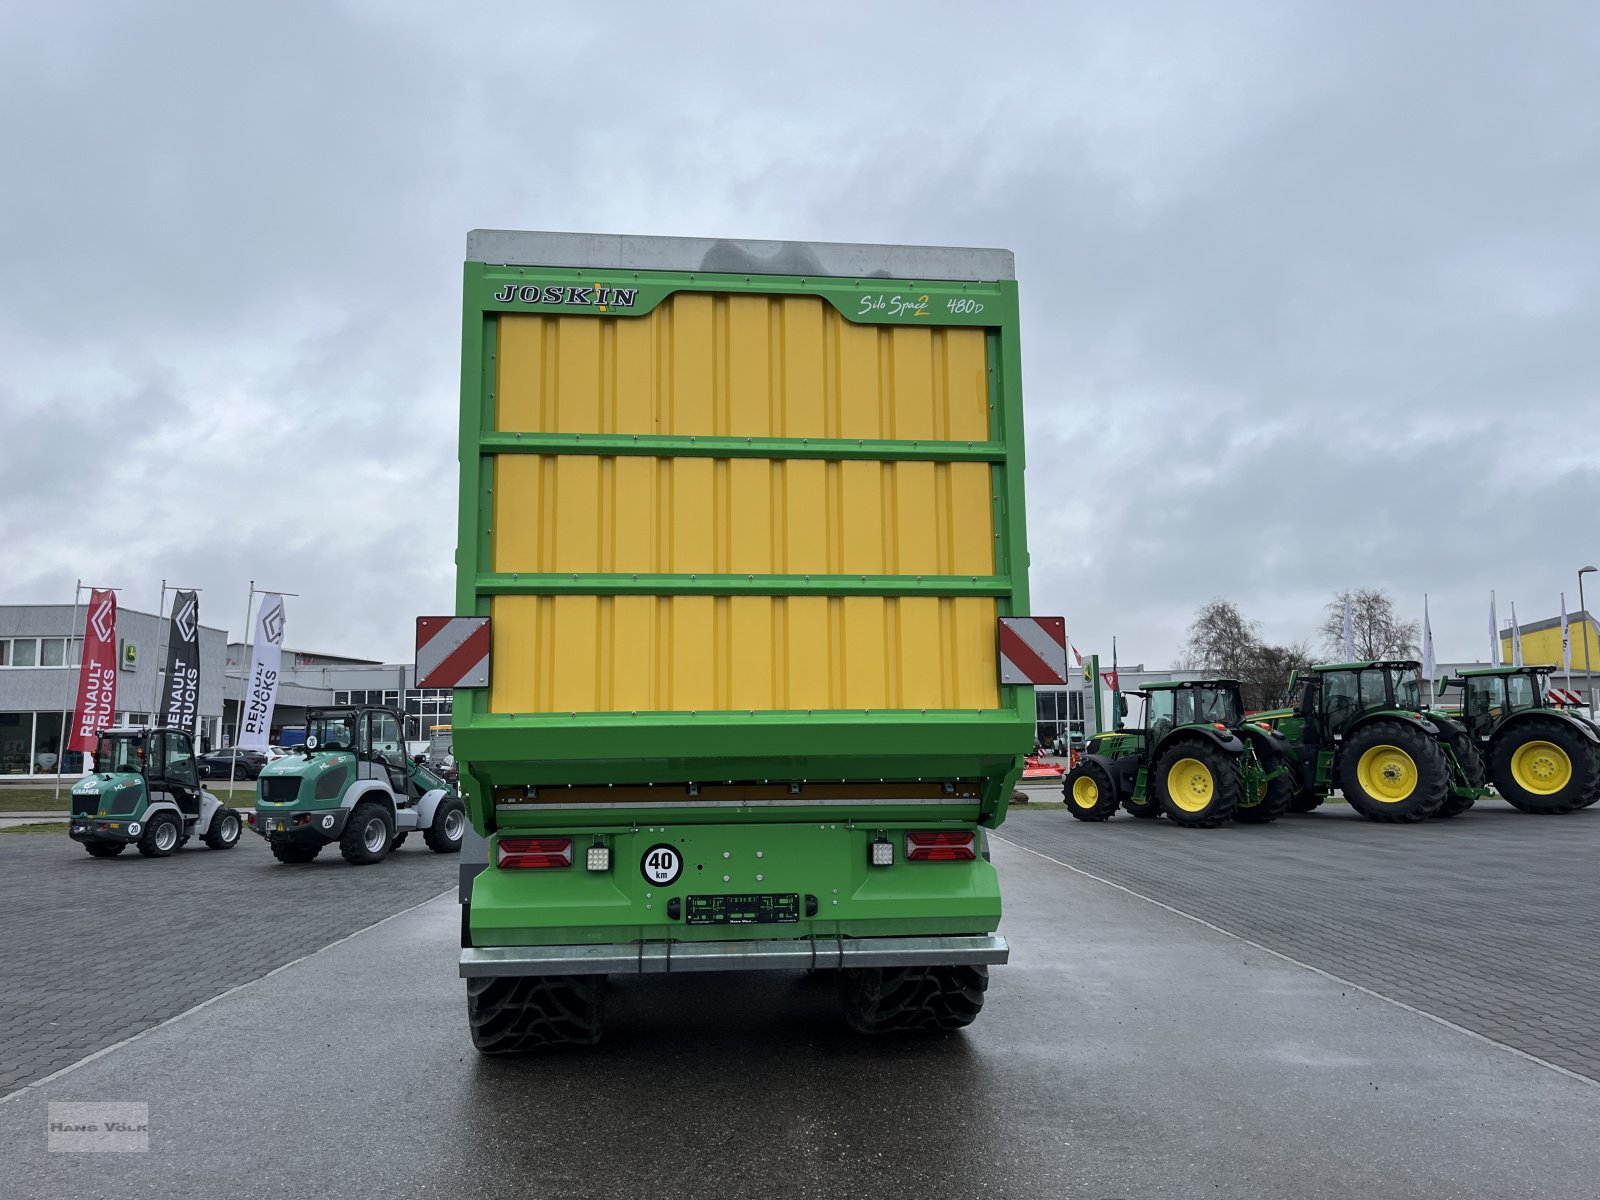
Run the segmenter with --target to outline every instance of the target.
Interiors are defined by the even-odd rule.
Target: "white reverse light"
[[[894,863],[894,846],[890,841],[881,839],[870,844],[870,863],[874,866],[888,866]]]
[[[608,846],[600,844],[587,847],[586,856],[586,870],[593,872],[604,872],[610,870],[610,850]]]

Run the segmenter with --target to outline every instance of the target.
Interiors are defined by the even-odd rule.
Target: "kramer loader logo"
[[[494,302],[547,305],[555,305],[568,308],[587,308],[604,313],[612,308],[632,308],[637,304],[639,288],[614,288],[597,284],[590,286],[558,286],[518,285],[507,283],[493,295]]]

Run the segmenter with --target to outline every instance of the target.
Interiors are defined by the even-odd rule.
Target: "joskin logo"
[[[281,603],[274,606],[262,619],[262,626],[268,641],[275,645],[281,645],[284,628],[284,612]]]
[[[560,286],[519,285],[507,283],[492,296],[495,302],[562,306],[566,308],[586,308],[601,312],[614,308],[632,308],[637,304],[639,288],[613,288],[598,284],[587,286]]]
[[[110,642],[114,632],[111,614],[113,607],[113,601],[109,596],[98,606],[92,615],[91,621],[97,637],[103,642]]]
[[[196,616],[197,602],[191,598],[178,613],[176,624],[182,639],[185,642],[194,642],[196,635]]]

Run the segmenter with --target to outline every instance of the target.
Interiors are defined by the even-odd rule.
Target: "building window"
[[[346,690],[344,691],[335,691],[333,695],[333,703],[336,705],[347,705],[351,703],[352,692]]]
[[[12,643],[11,661],[9,665],[16,667],[33,667],[37,665],[37,639],[15,639]]]
[[[60,667],[65,665],[65,638],[45,638],[41,639],[39,663],[44,667]]]
[[[32,747],[33,713],[0,713],[0,775],[27,774],[31,771],[30,758]]]

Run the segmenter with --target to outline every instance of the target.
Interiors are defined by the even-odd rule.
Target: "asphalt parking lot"
[[[357,1198],[405,1195],[1049,1196],[1274,1198],[1591,1196],[1600,1173],[1600,1087],[1281,958],[1084,873],[1149,870],[1142,881],[1169,906],[1248,878],[1305,961],[1326,933],[1305,933],[1320,885],[1365,864],[1356,892],[1434,913],[1454,895],[1454,875],[1525,857],[1546,865],[1516,891],[1573,900],[1558,878],[1565,843],[1592,837],[1590,822],[1505,818],[1502,838],[1443,824],[1398,832],[1329,815],[1272,828],[1195,833],[1129,821],[1082,827],[1061,811],[1014,813],[993,848],[1005,885],[1012,964],[994,970],[987,1011],[967,1033],[928,1039],[861,1040],[842,1026],[827,978],[786,973],[612,979],[606,1040],[592,1050],[487,1061],[471,1051],[455,969],[457,910],[448,895],[410,909],[0,1104],[0,1152],[18,1194],[41,1197],[333,1194]],[[50,1154],[44,1147],[48,1102],[97,1100],[149,1104],[151,1154]],[[353,904],[352,886],[389,886],[387,876],[330,863],[322,893],[276,892],[277,904],[306,910]],[[244,870],[232,895],[253,921],[262,909],[271,873]],[[454,860],[405,853],[395,867],[453,877]],[[1476,978],[1498,978],[1498,936],[1489,932]],[[1375,962],[1399,951],[1381,922],[1370,923]],[[1233,909],[1206,918],[1230,929]],[[40,859],[31,868],[76,875]],[[131,882],[118,909],[139,898]]]

